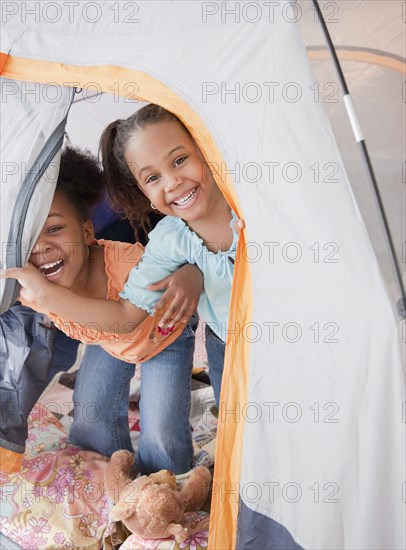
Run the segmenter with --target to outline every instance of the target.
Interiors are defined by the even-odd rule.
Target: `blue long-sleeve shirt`
[[[183,265],[188,263],[197,265],[204,275],[204,290],[199,300],[198,309],[199,314],[220,338],[225,342],[230,304],[232,281],[238,236],[233,230],[233,242],[228,251],[214,253],[208,250],[201,238],[189,228],[181,218],[168,216],[157,224],[155,228],[149,235],[149,241],[141,261],[138,266],[133,268],[120,295],[123,299],[128,299],[135,305],[151,314],[162,293],[146,289],[146,285],[159,280],[167,276]],[[234,214],[230,225],[237,220]]]

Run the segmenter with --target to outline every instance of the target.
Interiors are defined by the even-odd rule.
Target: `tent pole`
[[[359,143],[377,204],[380,217],[383,226],[384,234],[389,251],[392,266],[400,297],[397,302],[397,312],[400,318],[406,319],[406,295],[392,237],[387,218],[381,196],[366,144],[345,78],[333,44],[325,21],[319,5],[318,0],[312,0],[316,12],[323,30],[329,51],[334,63],[344,94],[343,99],[356,141]]]

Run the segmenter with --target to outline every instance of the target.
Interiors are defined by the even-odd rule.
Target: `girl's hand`
[[[233,223],[233,230],[237,233],[239,234],[241,230],[243,230],[245,227],[245,222],[243,219],[239,219]]]
[[[179,321],[186,323],[196,310],[199,299],[203,289],[203,273],[194,265],[188,264],[181,267],[175,272],[161,280],[147,286],[150,290],[167,290],[155,306],[155,311],[159,310],[166,304],[170,303],[158,326],[162,330],[169,330],[170,333]]]
[[[34,302],[40,305],[49,285],[51,284],[38,269],[28,262],[23,268],[14,268],[2,269],[0,272],[0,278],[10,278],[17,279],[21,286],[20,295],[22,298],[28,302]]]

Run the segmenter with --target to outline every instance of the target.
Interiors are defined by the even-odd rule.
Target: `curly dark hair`
[[[106,184],[102,168],[97,158],[88,151],[69,146],[62,151],[58,178],[57,180],[56,191],[63,193],[68,200],[76,210],[79,216],[82,220],[86,220],[90,218],[90,209],[103,199],[106,189]]]
[[[174,114],[155,104],[149,104],[126,119],[120,119],[110,123],[102,133],[99,150],[105,174],[107,189],[114,209],[124,214],[137,234],[140,228],[147,232],[150,228],[150,215],[152,211],[149,199],[144,194],[141,190],[136,179],[131,172],[125,159],[125,153],[128,142],[135,132],[150,125],[165,122],[177,122],[186,132],[190,133],[183,124]]]

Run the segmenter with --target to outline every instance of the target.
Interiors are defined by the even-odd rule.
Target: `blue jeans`
[[[189,418],[190,410],[191,376],[194,348],[194,332],[197,322],[193,317],[179,338],[156,356],[142,365],[141,376],[140,422],[141,430],[137,460],[143,475],[162,469],[170,469],[176,474],[185,473],[192,467],[193,449]],[[74,419],[70,432],[70,438],[73,443],[87,449],[92,449],[108,456],[118,449],[126,449],[133,452],[128,424],[129,386],[136,367],[113,357],[98,346],[88,346],[77,376],[74,394]]]
[[[220,395],[224,361],[225,343],[215,334],[208,324],[205,325],[205,342],[208,359],[210,381],[213,388],[217,407],[220,403]]]

